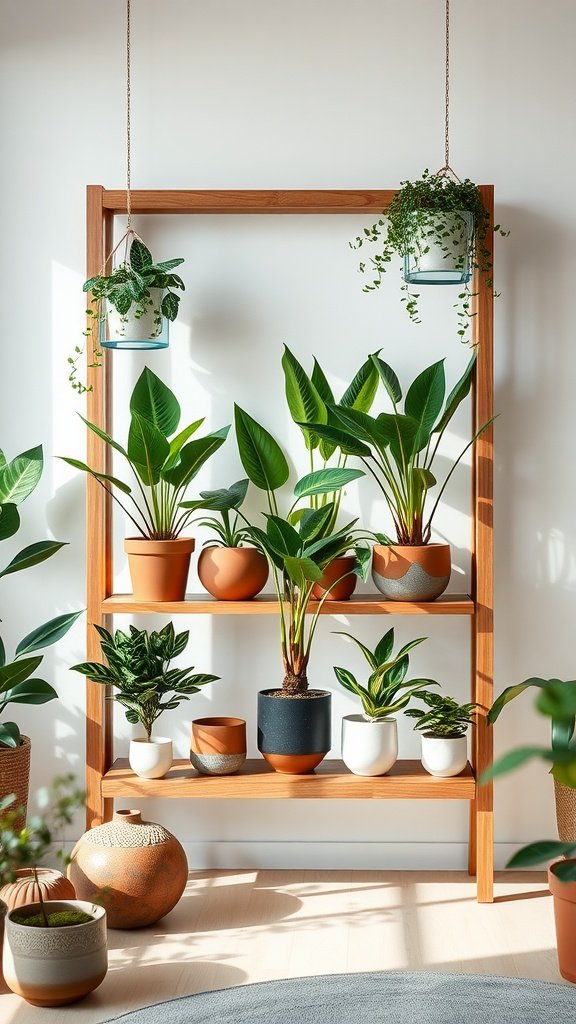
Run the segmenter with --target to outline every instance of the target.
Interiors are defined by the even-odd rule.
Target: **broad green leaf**
[[[151,254],[145,244],[138,239],[134,238],[131,244],[129,257],[131,267],[138,273],[144,273],[147,267],[151,266],[153,262]]]
[[[536,705],[539,712],[556,720],[567,722],[573,721],[576,714],[576,683],[563,682],[557,679],[551,679],[548,686],[541,691],[537,698]]]
[[[116,677],[112,671],[105,665],[95,662],[85,662],[71,667],[70,670],[77,672],[85,676],[92,681],[104,684],[112,684],[116,682]]]
[[[485,783],[501,775],[509,772],[519,767],[535,757],[545,758],[548,753],[544,748],[531,746],[529,747],[517,748],[509,752],[501,757],[485,770],[479,780],[481,784]]]
[[[6,654],[4,644],[0,636],[0,668],[4,667],[6,660]]]
[[[284,556],[284,562],[285,568],[288,574],[293,581],[300,589],[304,589],[307,583],[312,582],[317,583],[322,580],[322,572],[315,562],[308,558],[302,557]]]
[[[4,570],[0,572],[0,577],[8,575],[36,565],[49,558],[63,547],[68,542],[41,541],[28,546],[20,551],[12,560]]]
[[[576,850],[576,844],[566,843],[558,841],[549,841],[545,840],[535,842],[528,845],[514,854],[506,866],[509,867],[524,867],[537,865],[564,856],[572,857]]]
[[[288,406],[294,422],[301,426],[307,448],[312,451],[318,444],[318,439],[307,429],[302,427],[303,423],[319,422],[324,424],[327,420],[327,414],[325,404],[306,372],[286,345],[281,361],[285,379],[285,390]]]
[[[249,481],[245,478],[235,483],[228,488],[223,488],[212,491],[203,491],[199,493],[202,500],[201,505],[202,508],[213,511],[228,511],[240,508],[245,498]]]
[[[537,677],[532,677],[520,683],[507,687],[498,697],[494,702],[487,717],[488,724],[494,724],[504,707],[517,696],[524,692],[527,688],[534,687],[544,689],[549,685],[550,680]]]
[[[396,656],[397,659],[399,659],[412,649],[419,645],[427,639],[426,637],[421,637],[423,638],[418,638],[409,642],[402,647]]]
[[[235,418],[236,434],[240,458],[245,472],[254,485],[270,493],[282,486],[289,477],[289,469],[287,461],[282,450],[272,435],[239,406],[235,405]]]
[[[331,412],[335,415],[341,427],[353,437],[369,443],[377,448],[384,448],[388,442],[387,438],[379,426],[377,419],[361,411],[336,406],[331,408]]]
[[[0,504],[10,503],[16,505],[20,504],[36,487],[41,477],[43,469],[43,455],[42,446],[38,446],[22,453],[9,463],[5,464],[0,470]]]
[[[83,610],[76,612],[63,614],[53,618],[31,632],[21,640],[16,649],[16,657],[50,646],[58,641],[66,634],[77,619],[83,614]]]
[[[169,451],[169,444],[167,439],[164,435],[154,424],[137,413],[132,413],[128,439],[128,457],[137,470],[142,480],[149,485],[158,481],[161,468],[168,457]]]
[[[442,408],[445,395],[445,380],[444,361],[442,360],[433,364],[417,376],[407,392],[404,405],[405,414],[413,418],[418,424],[418,431],[415,451],[426,445]]]
[[[369,357],[360,368],[344,393],[338,405],[344,408],[350,408],[363,413],[368,413],[373,403],[378,387],[378,376],[371,357]]]
[[[298,498],[315,495],[323,495],[341,489],[349,483],[365,475],[364,471],[344,468],[329,468],[312,472],[300,479],[295,486],[293,495]]]
[[[334,509],[334,504],[330,503],[319,509],[301,509],[298,524],[299,534],[303,541],[310,542],[315,538],[320,535],[332,516]]]
[[[184,262],[184,258],[177,258],[166,261],[162,261],[154,264],[155,268],[160,270],[167,271],[171,270],[179,266]]]
[[[110,483],[126,494],[131,494],[131,487],[117,478],[108,474],[98,473],[92,470],[88,465],[81,461],[76,459],[65,457],[58,457],[64,462],[77,469],[87,473],[99,481]]]
[[[324,556],[327,550],[329,550],[333,547],[342,554],[350,548],[350,531],[357,521],[356,519],[351,523],[326,537],[320,537],[307,544],[304,552],[307,557],[311,557],[320,553]],[[335,553],[332,557],[336,557]]]
[[[5,540],[16,534],[20,525],[20,518],[17,507],[14,503],[0,504],[0,540]]]
[[[376,354],[372,354],[370,358],[374,366],[377,373],[394,405],[396,407],[402,398],[402,389],[398,377],[389,365]]]
[[[128,459],[128,454],[126,450],[108,434],[95,424],[87,420],[86,418],[79,414],[81,419],[89,429],[108,445]]]
[[[21,736],[20,731],[16,723],[10,722],[6,722],[4,723],[0,723],[0,746],[8,747],[13,749],[19,747],[21,744]]]
[[[329,424],[324,425],[316,423],[309,426],[320,438],[340,449],[344,455],[354,455],[363,458],[371,456],[371,450],[366,444],[359,440],[351,430],[346,429],[343,424],[340,428]],[[298,424],[301,426],[306,426],[306,424]]]
[[[378,427],[382,436],[386,437],[393,457],[400,471],[404,473],[408,463],[419,447],[419,424],[411,417],[400,414],[381,413],[377,418]]]
[[[1,695],[0,700],[7,703],[13,703],[37,705],[46,703],[58,697],[56,690],[50,684],[43,680],[35,678],[31,678],[19,683]]]
[[[311,381],[320,397],[326,405],[335,404],[334,396],[327,379],[321,367],[314,357],[313,368],[311,376]]]
[[[162,297],[161,308],[162,315],[167,318],[170,322],[174,322],[177,318],[180,301],[180,296],[175,294],[174,292],[169,291]]]
[[[436,485],[437,481],[435,476],[429,469],[421,467],[413,467],[412,472],[412,477],[414,481],[417,481],[417,488],[419,492],[424,492]]]
[[[369,700],[370,696],[367,690],[360,684],[357,681],[351,672],[339,666],[334,666],[334,671],[338,680],[343,687],[356,695]]]
[[[396,686],[403,682],[407,673],[409,665],[409,659],[406,655],[402,657],[398,656],[395,663],[388,671],[386,674],[387,682],[391,685]]]
[[[353,548],[356,559],[356,566],[354,572],[363,582],[367,581],[370,573],[372,562],[372,549],[366,545],[358,544]]]
[[[177,430],[181,413],[180,406],[174,394],[149,368],[145,367],[137,381],[132,393],[130,401],[130,411],[151,422],[161,434],[168,438]]]
[[[341,631],[333,631],[335,635],[341,635],[346,637],[354,642],[364,655],[371,668],[374,670],[378,667],[378,662],[374,654],[360,641],[350,633]]]
[[[375,663],[374,667],[380,666],[388,662],[392,653],[394,642],[394,628],[392,627],[385,633],[376,646],[374,653]]]
[[[269,515],[267,519],[266,531],[269,542],[272,548],[282,557],[289,556],[296,556],[300,553],[302,545],[302,540],[299,534],[289,523],[277,516]]]
[[[0,694],[4,694],[4,692],[13,687],[18,683],[28,679],[38,667],[42,661],[42,656],[34,656],[10,663],[4,666],[0,670]],[[4,700],[3,695],[0,699]]]
[[[182,488],[188,485],[199,472],[202,467],[209,459],[224,443],[228,434],[229,425],[201,438],[195,439],[184,446],[181,451],[179,463],[167,472],[164,468],[161,473],[162,478],[176,488]]]
[[[168,458],[164,466],[166,470],[172,468],[177,463],[180,451],[186,442],[199,428],[205,422],[203,417],[184,428],[170,443],[170,449]]]
[[[434,428],[434,432],[442,432],[446,427],[452,418],[462,401],[466,398],[469,393],[471,388],[476,361],[476,353],[474,353],[462,376],[448,396],[441,418]]]

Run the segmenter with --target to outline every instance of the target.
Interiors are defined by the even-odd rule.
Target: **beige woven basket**
[[[14,748],[0,747],[0,799],[12,794],[16,796],[14,807],[22,807],[26,810],[28,801],[30,766],[31,742],[29,737],[22,735],[22,742],[20,747]],[[25,822],[25,813],[20,825],[23,826]]]
[[[576,790],[560,783],[554,780],[554,785],[557,826],[559,839],[563,842],[576,842]]]

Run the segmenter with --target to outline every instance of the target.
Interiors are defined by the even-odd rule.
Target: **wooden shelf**
[[[260,596],[248,601],[219,601],[205,595],[187,595],[185,601],[167,602],[136,602],[131,594],[113,594],[102,602],[101,609],[103,614],[134,614],[138,613],[234,615],[243,614],[277,614],[279,606],[275,596]],[[354,595],[350,600],[325,602],[321,609],[321,614],[342,615],[405,614],[412,615],[463,615],[470,616],[474,614],[474,602],[468,595],[448,594],[430,602],[399,602],[383,600],[379,594]],[[311,602],[308,613],[313,612],[317,603]]]
[[[102,780],[102,793],[103,797],[156,797],[222,799],[406,799],[453,799],[474,800],[476,792],[475,780],[469,763],[461,775],[453,778],[443,779],[433,777],[426,772],[418,760],[398,760],[388,775],[373,778],[361,777],[350,773],[341,760],[326,760],[310,775],[294,776],[275,773],[263,759],[249,759],[238,774],[225,776],[207,776],[199,774],[187,760],[177,760],[167,775],[160,780],[143,780],[132,772],[126,759],[117,759]]]

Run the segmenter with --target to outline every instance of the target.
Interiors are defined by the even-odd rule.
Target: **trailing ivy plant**
[[[359,263],[359,272],[371,275],[372,280],[363,287],[366,293],[380,288],[382,279],[394,257],[417,259],[429,251],[430,244],[439,245],[446,259],[451,258],[462,270],[467,263],[486,277],[488,287],[493,288],[491,254],[486,242],[491,222],[476,185],[468,177],[462,181],[443,172],[432,174],[426,168],[419,180],[404,181],[381,216],[371,227],[367,227],[350,245],[356,250],[371,242],[380,249],[368,261]],[[474,294],[466,282],[456,300],[457,333],[461,341],[468,342],[472,314],[471,305]],[[418,304],[419,294],[405,280],[401,287],[403,303],[412,322],[421,323]],[[473,218],[474,231],[468,236],[465,220],[458,215],[464,210]],[[505,238],[510,233],[497,224],[493,230]],[[465,242],[465,255],[459,255]]]
[[[447,738],[459,738],[465,735],[474,717],[475,709],[479,706],[474,703],[467,703],[460,705],[452,698],[446,695],[423,691],[417,695],[429,709],[411,708],[404,713],[408,716],[416,720],[415,729],[431,736]]]
[[[177,317],[180,299],[175,290],[186,290],[181,277],[172,271],[185,261],[180,258],[155,263],[148,248],[133,232],[128,232],[128,239],[132,238],[128,256],[107,275],[99,274],[88,279],[83,286],[83,291],[91,294],[91,300],[86,312],[91,322],[84,335],[92,338],[93,346],[91,367],[100,367],[102,354],[99,346],[100,326],[107,318],[106,304],[112,305],[125,323],[130,310],[137,319],[154,310],[154,338],[161,333],[163,316],[173,323]],[[84,351],[84,346],[76,346],[74,356],[69,358],[69,382],[74,390],[81,394],[90,389],[78,379],[78,363]],[[151,295],[151,289],[160,289],[163,293],[159,302]]]

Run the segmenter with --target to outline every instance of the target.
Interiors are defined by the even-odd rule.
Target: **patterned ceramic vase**
[[[74,887],[70,881],[59,871],[47,868],[36,868],[37,883],[30,868],[16,870],[16,880],[6,885],[0,889],[0,898],[6,905],[9,911],[39,901],[41,891],[42,898],[46,901],[75,899],[76,895]]]
[[[190,758],[192,765],[203,774],[214,775],[223,775],[232,774],[241,768],[246,758],[246,722],[240,718],[214,717],[197,719],[191,723],[191,735]]]
[[[451,573],[451,559],[450,544],[428,544],[420,546],[388,545],[375,545],[373,551],[372,578],[377,588],[388,601],[431,601],[441,595],[448,585]]]
[[[127,929],[143,927],[153,924],[170,912],[182,896],[188,876],[188,866],[185,852],[178,840],[160,824],[143,821],[139,810],[122,810],[114,812],[113,821],[89,830],[79,841],[73,851],[68,875],[80,899],[97,899],[106,909],[109,927]]]

